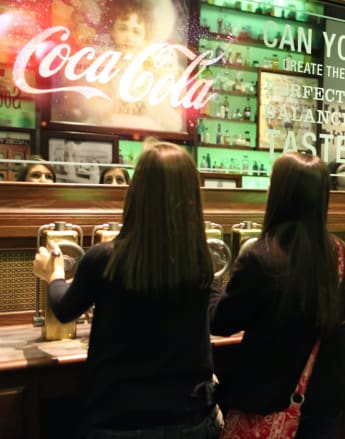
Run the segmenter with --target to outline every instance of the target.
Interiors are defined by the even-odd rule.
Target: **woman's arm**
[[[62,253],[57,244],[53,243],[48,250],[43,247],[39,249],[34,261],[34,274],[47,282],[48,282],[48,295],[51,306],[58,319],[63,323],[76,319],[84,312],[88,310],[95,301],[97,293],[99,290],[99,284],[102,280],[103,268],[109,253],[104,251],[104,246],[95,246],[88,251],[81,259],[79,263],[72,283],[69,286],[65,280],[64,264]]]
[[[226,336],[246,329],[251,326],[253,322],[262,311],[265,302],[265,298],[269,292],[267,277],[261,265],[256,257],[252,253],[247,253],[239,258],[236,262],[230,280],[227,285],[225,291],[215,293],[211,295],[209,308],[210,316],[211,333],[214,335],[221,335]]]

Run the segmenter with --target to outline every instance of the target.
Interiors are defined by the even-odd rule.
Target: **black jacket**
[[[163,292],[159,295],[144,295],[124,289],[119,280],[109,283],[102,276],[112,250],[112,243],[102,243],[91,248],[81,260],[72,284],[69,289],[64,280],[55,280],[49,286],[49,297],[53,308],[59,320],[68,321],[77,317],[95,303],[95,308],[90,337],[82,406],[81,432],[86,432],[95,427],[106,427],[113,430],[142,428],[167,423],[183,422],[184,417],[190,413],[202,413],[215,404],[209,383],[213,372],[212,352],[209,333],[208,306],[211,290],[193,290],[185,288],[170,294]]]
[[[269,249],[263,240],[258,240],[249,251],[238,258],[225,292],[219,293],[216,299],[212,298],[210,306],[211,320],[211,332],[215,335],[228,335],[244,330],[244,337],[237,354],[228,366],[228,372],[224,378],[220,377],[219,398],[224,409],[231,407],[254,413],[264,414],[285,408],[290,404],[290,396],[295,387],[316,339],[316,335],[311,328],[311,323],[297,312],[285,319],[279,318],[278,307],[280,292],[274,273]],[[326,339],[321,340],[320,349],[308,389],[303,409],[305,413],[334,413],[344,408],[345,404],[345,327],[340,325],[338,329]],[[345,292],[343,280],[341,287]]]

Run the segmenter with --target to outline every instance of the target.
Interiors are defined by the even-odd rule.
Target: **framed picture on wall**
[[[61,26],[60,30],[51,34],[49,40],[53,48],[63,44],[62,58],[66,51],[70,54],[64,59],[62,68],[57,68],[43,87],[50,89],[50,107],[46,119],[51,125],[71,123],[84,126],[85,131],[95,126],[94,131],[105,132],[109,129],[115,129],[119,132],[134,130],[165,132],[180,134],[187,134],[187,115],[181,100],[187,89],[181,78],[190,60],[186,55],[188,38],[189,0],[161,0],[157,2],[144,3],[133,12],[127,2],[122,0],[104,0],[80,2],[69,2],[57,0],[52,3],[51,12],[51,21],[56,26]],[[130,26],[129,20],[134,20],[135,24],[134,31],[127,37],[125,29]]]
[[[315,91],[319,85],[319,78],[308,76],[296,73],[285,73],[269,71],[259,71],[259,105],[258,144],[260,149],[269,149],[272,153],[273,151],[300,150],[310,150],[318,153],[318,149],[317,140],[319,128],[317,111],[320,105],[320,101],[315,99]]]
[[[100,179],[100,175],[103,169],[112,163],[116,163],[118,158],[116,153],[117,147],[117,139],[112,136],[87,134],[83,133],[57,132],[46,134],[44,156],[48,159],[55,168],[57,178],[57,182],[74,183],[98,184]]]
[[[29,159],[31,154],[34,149],[34,146],[36,142],[36,135],[34,130],[26,129],[28,130],[21,129],[7,128],[0,132],[0,181],[15,181],[18,168],[19,168],[24,160]]]

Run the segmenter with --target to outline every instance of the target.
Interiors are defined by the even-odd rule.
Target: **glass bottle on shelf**
[[[244,106],[243,117],[245,120],[250,120],[251,116],[251,110],[250,103],[249,99],[247,99],[247,103],[245,107]]]
[[[287,71],[291,70],[292,66],[292,57],[289,53],[284,59],[283,62],[283,69],[285,70],[289,70]]]
[[[249,160],[247,155],[244,155],[242,159],[241,166],[242,164],[242,173],[244,174],[248,174],[249,172]]]
[[[224,118],[228,119],[229,115],[229,105],[228,96],[225,96],[223,105],[224,107]]]
[[[253,164],[252,169],[254,177],[255,176],[259,175],[258,174],[259,167],[257,161],[254,161]]]
[[[250,64],[250,47],[248,46],[246,46],[246,51],[245,55],[244,64],[245,66],[249,66]]]
[[[223,19],[222,16],[219,16],[217,20],[217,31],[220,35],[222,32]]]
[[[234,160],[232,156],[230,159],[229,168],[230,171],[233,171],[235,166],[234,164]]]
[[[218,144],[222,144],[222,138],[221,125],[219,122],[216,135],[216,143]]]
[[[236,9],[241,10],[241,1],[235,1],[234,6],[232,6]]]
[[[254,81],[250,81],[252,82],[249,85],[249,93],[254,94],[256,94],[256,86]]]
[[[225,59],[225,54],[224,49],[220,46],[219,45],[216,49],[215,55],[216,53],[216,58],[221,58],[218,61],[218,63],[223,63],[225,62],[224,57]]]
[[[264,59],[263,64],[263,68],[270,69],[272,66],[272,61],[269,57],[265,56]]]
[[[210,143],[210,135],[208,127],[205,127],[204,136],[204,143]]]
[[[219,106],[218,99],[218,94],[214,94],[210,100],[209,101],[209,114],[211,117],[215,117],[217,115],[218,109],[218,104]]]
[[[199,168],[207,168],[207,164],[206,157],[205,154],[202,158],[202,159],[199,166],[201,167]]]
[[[232,54],[232,50],[230,48],[227,55],[227,61],[226,59],[227,64],[231,64],[229,65],[233,64]]]
[[[234,64],[241,66],[243,65],[243,58],[241,52],[236,52],[236,54],[234,60]]]
[[[272,57],[272,69],[277,70],[279,69],[279,61],[278,56],[277,54],[273,54]]]
[[[204,142],[205,127],[204,124],[203,119],[199,119],[198,124],[197,135],[199,143],[200,142]]]
[[[244,135],[245,139],[245,142],[246,146],[250,146],[251,139],[250,137],[250,133],[249,131],[245,131]]]
[[[211,160],[210,153],[207,153],[206,156],[207,168],[209,168],[210,170],[211,166]]]
[[[239,75],[237,75],[234,82],[233,87],[233,91],[240,91],[241,83],[240,84],[240,79]]]
[[[224,144],[229,145],[230,143],[230,137],[228,129],[225,130],[224,139]]]
[[[233,119],[238,120],[242,119],[242,114],[239,108],[237,108],[235,112],[233,114]]]
[[[267,176],[267,172],[265,168],[263,162],[260,166],[259,170],[259,174],[262,176]]]
[[[230,21],[227,21],[225,24],[225,33],[226,35],[231,36],[232,34],[232,26]]]
[[[221,118],[225,118],[225,107],[224,103],[225,104],[223,100],[220,104],[219,113],[219,115]]]

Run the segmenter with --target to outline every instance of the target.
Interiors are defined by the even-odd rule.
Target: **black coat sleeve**
[[[210,313],[211,332],[215,335],[221,335],[226,336],[250,328],[256,321],[258,316],[262,314],[264,308],[271,293],[272,284],[268,270],[263,265],[259,258],[258,259],[254,253],[248,252],[239,257],[235,263],[230,280],[227,285],[225,291],[219,293],[211,300],[209,309]]]
[[[77,318],[83,313],[89,309],[96,300],[98,292],[101,290],[100,285],[104,281],[103,274],[109,255],[109,245],[100,244],[93,247],[82,257],[77,268],[75,276],[71,284],[69,286],[66,281],[62,279],[58,279],[51,282],[48,287],[48,295],[51,306],[57,318],[63,323],[71,321]]]

